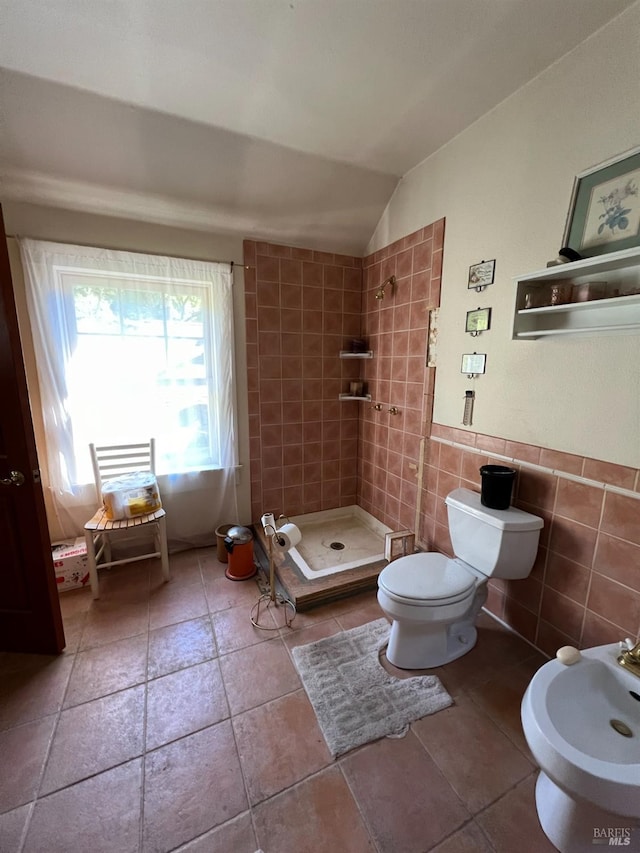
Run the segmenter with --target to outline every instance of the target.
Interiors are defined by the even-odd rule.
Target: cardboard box
[[[84,537],[79,537],[74,540],[70,540],[52,543],[52,551],[58,591],[63,591],[85,587],[89,582],[88,562],[86,544]]]

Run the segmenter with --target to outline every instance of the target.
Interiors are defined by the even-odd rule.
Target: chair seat
[[[85,530],[100,531],[105,531],[130,529],[139,526],[157,521],[166,515],[164,508],[147,514],[143,514],[132,518],[117,519],[113,520],[106,517],[106,510],[102,506],[84,526]]]

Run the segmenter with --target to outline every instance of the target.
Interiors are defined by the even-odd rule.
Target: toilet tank
[[[450,536],[455,556],[459,558],[486,576],[508,579],[520,579],[528,576],[534,565],[543,519],[513,507],[503,510],[490,509],[481,504],[480,494],[464,488],[460,488],[452,491],[445,499],[447,506]]]

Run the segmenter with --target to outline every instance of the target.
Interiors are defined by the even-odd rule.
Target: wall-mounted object
[[[376,300],[381,300],[385,298],[385,288],[390,284],[390,290],[392,295],[394,292],[396,283],[396,279],[395,275],[391,275],[381,284],[377,290],[374,295]]]
[[[486,354],[473,353],[462,354],[461,373],[466,374],[468,378],[474,378],[479,375],[484,374],[486,370]]]
[[[466,426],[472,425],[473,411],[473,407],[475,396],[475,392],[471,390],[467,390],[465,393],[464,403],[463,418],[462,423]]]
[[[640,145],[580,174],[575,178],[563,241],[564,247],[570,247],[585,258],[640,246]]]
[[[548,336],[584,335],[637,334],[640,329],[640,246],[636,248],[600,255],[518,276],[514,279],[517,288],[513,330],[513,339],[533,339]],[[571,302],[551,304],[549,293],[555,282],[572,282]]]
[[[478,309],[467,312],[466,316],[465,331],[474,336],[490,329],[491,317],[491,308]]]
[[[395,406],[391,406],[388,410],[389,414],[393,415],[397,415],[400,414],[400,410],[396,407]]]
[[[469,267],[468,284],[468,289],[474,289],[479,292],[494,282],[495,268],[496,259],[488,261],[482,261]]]
[[[436,367],[437,361],[438,326],[439,318],[439,307],[429,309],[429,326],[427,344],[427,350],[426,367]]]

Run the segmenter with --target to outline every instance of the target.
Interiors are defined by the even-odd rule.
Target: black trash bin
[[[485,465],[480,467],[481,481],[481,504],[489,508],[502,510],[508,509],[510,505],[513,486],[516,474],[516,469],[498,465]]]

